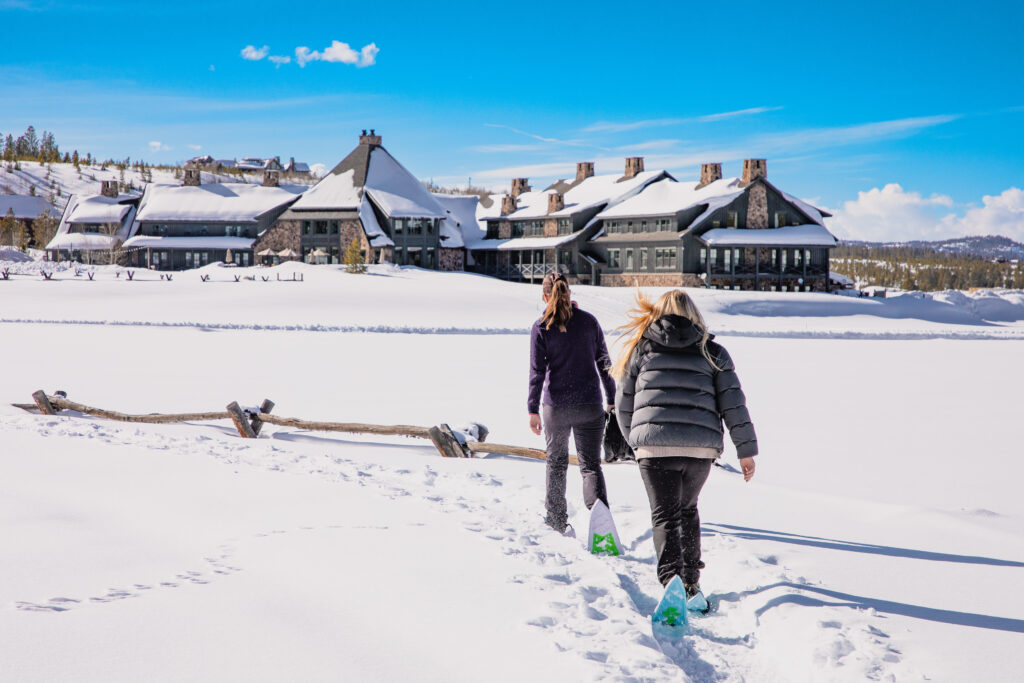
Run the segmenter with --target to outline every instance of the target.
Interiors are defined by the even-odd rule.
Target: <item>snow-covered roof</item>
[[[124,240],[129,236],[136,213],[136,203],[139,198],[135,195],[120,195],[116,198],[93,194],[85,195],[75,194],[70,197],[54,238],[46,245],[46,249],[100,250],[109,248],[114,240]],[[106,233],[107,228],[97,228],[97,232],[83,233],[70,231],[71,223],[105,226],[117,224],[117,228],[112,235]]]
[[[820,246],[831,247],[837,245],[837,239],[823,226],[815,224],[764,229],[722,228],[711,229],[697,238],[710,246]]]
[[[262,215],[291,201],[305,190],[305,186],[282,185],[275,187],[241,183],[213,183],[196,186],[166,185],[149,184],[144,192],[136,221],[227,221],[254,222]]]
[[[307,189],[290,208],[294,210],[333,210],[344,209],[353,210],[361,206],[362,200],[361,188],[357,187],[354,182],[355,171],[349,170],[339,174],[328,174],[311,188]]]
[[[434,193],[434,197],[442,206],[448,215],[441,223],[440,234],[443,239],[442,246],[448,248],[455,248],[467,246],[476,242],[485,236],[485,231],[481,229],[476,217],[479,198],[475,195],[451,195]]]
[[[812,220],[820,225],[824,225],[822,213],[815,207],[795,197],[780,191],[784,198],[794,204]]]
[[[642,172],[631,178],[622,180],[622,174],[607,174],[591,176],[565,190],[564,195],[564,209],[548,214],[548,195],[556,193],[555,189],[528,192],[520,194],[517,198],[517,210],[504,218],[513,220],[550,217],[568,217],[584,209],[603,204],[612,205],[625,200],[667,173],[661,170]],[[482,216],[483,220],[501,218],[501,200],[495,202]],[[558,181],[555,185],[566,183],[568,181]]]
[[[712,211],[732,201],[744,191],[738,178],[721,179],[697,189],[698,182],[678,182],[668,178],[650,184],[637,194],[602,211],[597,217],[602,220],[632,217],[670,215],[700,204],[708,204],[708,211]]]
[[[71,223],[104,224],[111,223],[120,223],[133,208],[130,204],[120,203],[120,198],[113,198],[102,195],[82,196],[69,213],[67,221]]]
[[[370,154],[365,186],[373,199],[389,217],[422,217],[443,218],[447,215],[445,210],[424,185],[382,147],[374,147]]]
[[[59,249],[80,251],[103,250],[113,247],[122,237],[118,235],[110,235],[98,233],[65,233],[56,235],[47,245],[46,249],[54,250]]]
[[[364,197],[359,206],[359,216],[363,226],[364,231],[372,247],[394,246],[394,243],[380,226],[369,200]]]
[[[244,250],[250,249],[255,240],[251,238],[228,236],[175,237],[161,236],[137,235],[124,242],[123,247],[128,248],[143,247],[165,249],[221,249]]]
[[[496,239],[482,240],[470,246],[474,249],[489,250],[517,250],[540,249],[551,249],[568,242],[579,236],[579,232],[568,235],[553,237],[530,237],[514,238],[503,240]]]
[[[0,218],[7,215],[12,208],[16,219],[34,219],[43,213],[56,217],[60,217],[60,212],[52,207],[46,199],[40,196],[22,195],[0,195]]]

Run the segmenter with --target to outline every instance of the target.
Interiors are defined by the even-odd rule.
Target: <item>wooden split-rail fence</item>
[[[545,450],[485,442],[487,431],[483,425],[477,425],[478,439],[454,432],[447,423],[429,427],[406,425],[385,425],[314,421],[270,414],[276,403],[266,398],[258,407],[244,408],[237,402],[229,403],[224,411],[168,414],[157,413],[134,415],[89,406],[69,400],[62,391],[48,396],[42,389],[32,394],[33,404],[11,404],[21,409],[46,415],[57,415],[62,409],[119,422],[165,424],[202,421],[231,420],[242,438],[258,438],[264,423],[304,430],[410,437],[430,440],[442,457],[474,457],[478,454],[493,454],[546,460]],[[578,465],[577,457],[569,455],[570,464]]]

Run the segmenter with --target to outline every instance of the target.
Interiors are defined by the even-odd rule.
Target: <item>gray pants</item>
[[[568,464],[568,444],[571,431],[574,438],[583,481],[584,501],[588,509],[599,499],[608,504],[605,482],[601,468],[601,451],[606,416],[602,405],[542,406],[542,417],[547,448],[547,465],[546,522],[557,530],[564,530],[567,523],[566,484],[566,475]]]

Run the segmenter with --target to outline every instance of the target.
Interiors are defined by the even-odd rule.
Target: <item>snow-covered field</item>
[[[256,442],[240,440],[228,422],[166,426],[134,425],[71,416],[41,417],[7,406],[40,389],[65,389],[73,400],[128,412],[218,410],[234,399],[248,405],[272,397],[281,416],[410,424],[484,422],[495,442],[542,447],[524,419],[528,329],[540,310],[539,289],[470,275],[378,267],[359,277],[333,267],[219,268],[175,274],[172,282],[141,270],[130,283],[109,268],[97,268],[94,281],[65,269],[48,282],[21,263],[0,287],[0,590],[0,680],[832,681],[1012,681],[1024,667],[1024,507],[1019,428],[1024,368],[1024,296],[1020,291],[872,300],[808,294],[692,291],[736,362],[763,450],[754,482],[743,484],[730,449],[701,496],[706,563],[702,584],[719,604],[678,647],[654,641],[648,618],[659,596],[646,496],[634,465],[606,466],[613,514],[627,552],[623,558],[590,557],[579,541],[554,535],[542,525],[543,463],[506,458],[441,459],[428,443],[267,428]],[[623,319],[632,291],[577,287],[573,296],[610,330]],[[587,526],[577,474],[569,485],[573,526]]]

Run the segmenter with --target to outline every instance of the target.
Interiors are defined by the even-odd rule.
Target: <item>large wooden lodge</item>
[[[98,195],[72,197],[49,252],[65,259],[92,248],[109,249],[111,240],[122,241],[129,265],[164,270],[189,269],[224,260],[243,266],[293,260],[323,264],[340,264],[351,241],[357,240],[365,263],[392,263],[439,270],[467,270],[514,281],[538,282],[549,272],[562,272],[574,283],[614,286],[650,285],[821,292],[829,288],[829,251],[837,242],[822,223],[828,214],[780,190],[769,182],[766,159],[746,159],[739,177],[723,178],[721,163],[702,163],[698,181],[679,181],[666,170],[646,171],[643,157],[626,157],[622,173],[596,175],[594,162],[578,162],[575,178],[556,181],[542,190],[532,190],[527,178],[513,178],[508,194],[488,196],[433,194],[383,147],[381,137],[372,130],[359,135],[358,145],[314,186],[284,185],[279,167],[265,169],[262,185],[239,183],[204,183],[200,166],[186,166],[182,185],[148,185],[142,196],[119,196],[111,183]]]

